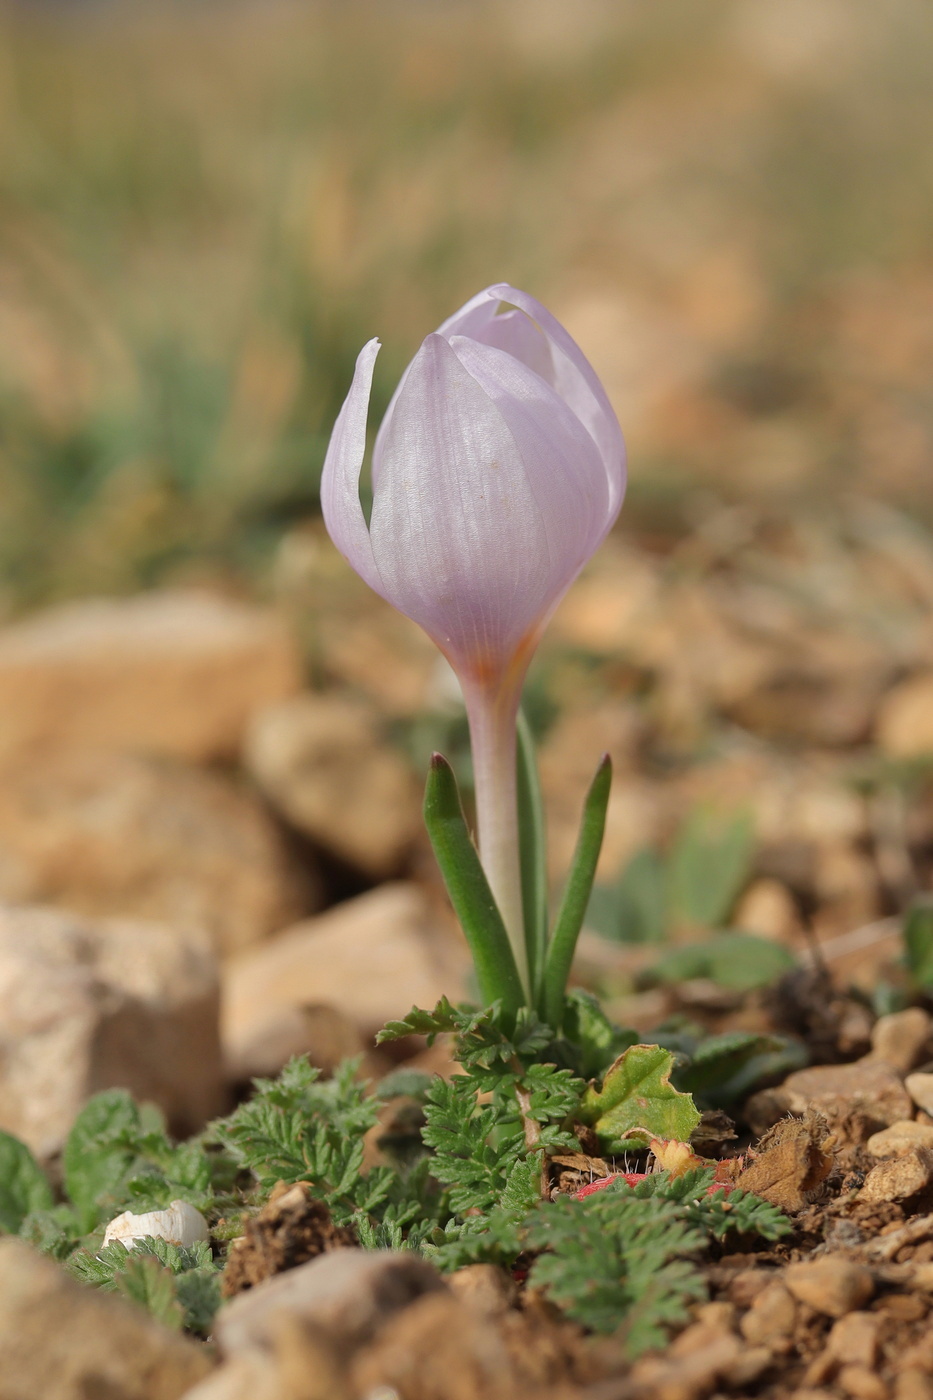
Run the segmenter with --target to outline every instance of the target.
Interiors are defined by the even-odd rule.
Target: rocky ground
[[[918,1400],[933,1393],[933,1358],[926,1321],[933,1298],[933,1038],[923,979],[905,972],[901,914],[932,879],[933,548],[905,517],[854,510],[832,529],[726,508],[670,549],[613,539],[558,613],[529,692],[538,726],[555,876],[566,869],[582,790],[601,747],[613,753],[616,777],[600,879],[604,886],[645,845],[663,851],[689,813],[748,814],[754,838],[728,923],[779,945],[792,967],[775,986],[731,987],[706,976],[645,980],[658,948],[585,932],[577,975],[643,1035],[677,1014],[709,1030],[779,1030],[805,1046],[810,1066],[772,1076],[729,1107],[735,1135],[721,1131],[715,1153],[737,1158],[736,1180],[786,1210],[795,1228],[781,1243],[710,1254],[703,1266],[710,1296],[665,1352],[626,1363],[617,1342],[589,1338],[513,1279],[476,1265],[446,1280],[420,1260],[366,1255],[323,1224],[300,1189],[271,1200],[230,1259],[222,1315],[210,1346],[167,1333],[128,1304],[87,1290],[12,1239],[0,1250],[0,1396],[94,1395],[435,1400],[530,1396],[691,1400],[712,1394]],[[376,1050],[374,1032],[412,1005],[468,994],[468,964],[420,831],[418,769],[432,745],[463,753],[463,733],[448,677],[421,636],[362,589],[312,526],[285,541],[275,608],[189,590],[60,606],[0,632],[0,1004],[0,1125],[25,1141],[54,1174],[65,1133],[88,1094],[116,1084],[160,1105],[177,1134],[190,1133],[298,1052],[327,1070],[354,1053],[376,1079],[400,1061],[451,1071],[443,1043],[427,1053],[416,1039]],[[662,952],[689,946],[710,932],[673,921]],[[575,1190],[584,1176],[555,1165],[554,1187]]]

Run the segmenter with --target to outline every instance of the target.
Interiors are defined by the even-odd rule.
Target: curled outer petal
[[[333,429],[323,468],[320,488],[322,512],[328,532],[335,545],[360,576],[376,591],[384,595],[373,555],[371,539],[359,498],[359,479],[365,453],[367,421],[374,365],[380,346],[378,339],[372,339],[363,348],[358,356],[352,384]]]

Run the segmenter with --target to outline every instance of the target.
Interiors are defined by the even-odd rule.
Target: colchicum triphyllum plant
[[[345,1061],[326,1082],[304,1056],[291,1060],[276,1080],[255,1080],[252,1096],[189,1142],[173,1144],[157,1111],[115,1088],[94,1096],[79,1114],[62,1152],[62,1192],[53,1187],[25,1144],[0,1131],[0,1228],[55,1256],[79,1279],[143,1304],[166,1325],[208,1337],[221,1299],[246,1286],[233,1242],[275,1188],[302,1182],[309,1210],[367,1249],[416,1250],[447,1272],[475,1262],[510,1268],[586,1329],[619,1333],[630,1355],[662,1344],[706,1290],[698,1263],[712,1242],[737,1233],[777,1240],[790,1226],[773,1206],[733,1186],[730,1164],[699,1158],[689,1145],[701,1119],[693,1094],[712,1107],[781,1048],[757,1032],[730,1031],[687,1047],[683,1034],[659,1027],[662,1044],[640,1044],[637,1032],[613,1025],[593,997],[565,988],[602,838],[611,775],[604,758],[586,800],[578,848],[554,925],[548,928],[542,815],[532,748],[519,716],[520,691],[530,658],[555,605],[616,518],[624,487],[622,436],[599,382],[575,343],[538,302],[502,284],[484,291],[426,340],[402,379],[375,444],[372,523],[367,527],[358,496],[375,341],[364,348],[326,459],[322,488],[325,519],[337,545],[373,588],[423,626],[452,662],[465,696],[474,750],[480,860],[465,822],[452,770],[436,755],[424,802],[429,833],[476,963],[484,1007],[454,1007],[446,1000],[386,1025],[378,1040],[449,1032],[461,1072],[448,1078],[403,1067],[374,1086],[359,1081],[359,1061]],[[380,1163],[367,1162],[370,1133],[381,1124]]]
[[[611,774],[608,756],[601,762],[585,803],[581,832],[567,885],[552,928],[548,924],[543,820],[534,754],[519,708],[527,668],[555,606],[614,524],[625,490],[625,451],[619,423],[592,367],[565,329],[536,299],[504,283],[479,293],[424,341],[398,385],[376,439],[372,462],[373,512],[368,526],[359,497],[372,373],[380,342],[372,339],[359,354],[352,386],[334,428],[323,471],[321,494],[325,523],[339,551],[376,592],[423,627],[453,666],[465,699],[473,753],[479,857],[466,825],[453,772],[440,754],[433,757],[425,798],[425,820],[447,887],[470,945],[483,999],[512,1017],[527,1005],[559,1035],[564,1017],[566,984],[602,841]]]

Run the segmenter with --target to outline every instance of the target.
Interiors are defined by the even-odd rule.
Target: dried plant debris
[[[269,1199],[256,1216],[246,1221],[243,1235],[231,1241],[221,1284],[222,1297],[229,1298],[275,1275],[297,1266],[327,1251],[357,1245],[357,1234],[350,1226],[336,1226],[325,1202],[315,1198],[309,1183],[301,1181],[290,1186],[280,1181],[273,1189]]]
[[[804,1207],[832,1170],[834,1141],[825,1118],[811,1109],[803,1119],[785,1118],[773,1126],[747,1154],[731,1163],[735,1185],[764,1199],[786,1212],[797,1212]]]

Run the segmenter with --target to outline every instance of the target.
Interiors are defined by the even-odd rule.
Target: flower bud
[[[616,518],[624,490],[624,447],[618,423],[595,372],[568,333],[535,299],[502,283],[479,294],[425,340],[401,379],[380,429],[372,458],[373,510],[368,528],[359,501],[359,477],[363,459],[372,371],[379,344],[374,339],[361,351],[351,389],[335,426],[323,471],[321,494],[325,524],[339,550],[375,591],[422,626],[447,656],[464,685],[487,684],[524,671],[550,614],[586,560],[593,554]]]

